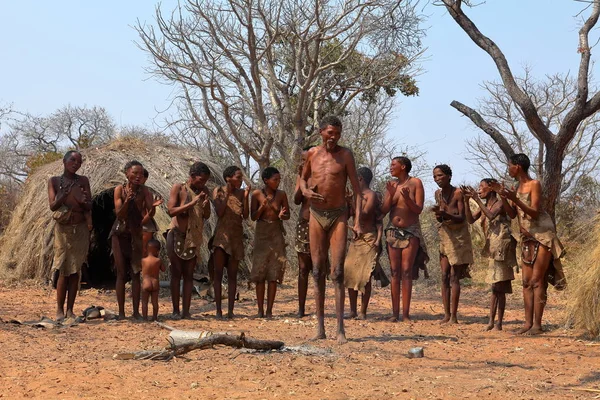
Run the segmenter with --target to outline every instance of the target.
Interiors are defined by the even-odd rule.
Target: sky
[[[152,24],[156,2],[151,0],[101,1],[64,0],[60,1],[0,0],[0,104],[12,103],[15,109],[41,115],[48,114],[67,104],[105,107],[119,125],[138,125],[151,126],[159,112],[168,108],[172,87],[159,82],[144,70],[149,64],[147,55],[136,47],[137,32],[131,27],[138,21]],[[449,163],[453,168],[455,181],[477,182],[480,178],[472,165],[465,161],[465,140],[479,134],[469,121],[449,105],[453,99],[474,107],[484,94],[480,86],[484,80],[499,80],[499,75],[490,57],[473,43],[442,7],[427,5],[422,10],[428,17],[424,25],[428,28],[424,43],[427,49],[421,64],[423,71],[418,78],[419,96],[400,99],[388,134],[397,139],[401,144],[419,148],[425,155],[427,164]],[[579,59],[577,33],[581,22],[575,17],[584,4],[571,0],[489,0],[481,5],[466,11],[482,32],[498,44],[506,56],[513,71],[518,75],[525,65],[532,67],[535,76],[568,71],[576,73]],[[163,0],[163,9],[172,9],[176,0]],[[431,177],[425,176],[426,190],[434,190]]]

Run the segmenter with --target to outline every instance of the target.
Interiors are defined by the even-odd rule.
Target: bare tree
[[[17,112],[5,113],[5,123],[1,125],[3,130],[0,139],[0,174],[19,183],[23,182],[30,171],[32,162],[41,163],[55,159],[64,149],[71,148],[79,149],[108,142],[115,134],[115,124],[104,108],[95,106],[91,108],[66,106],[47,116],[35,116],[30,114]]]
[[[543,144],[543,169],[541,179],[544,198],[544,207],[553,216],[556,202],[559,197],[563,180],[563,167],[569,146],[576,137],[582,123],[595,114],[600,108],[600,91],[590,95],[589,81],[590,77],[591,49],[589,34],[596,25],[600,14],[600,0],[591,0],[583,12],[591,9],[589,16],[585,19],[579,32],[579,43],[577,51],[580,55],[580,60],[574,99],[565,109],[559,112],[560,125],[549,125],[545,119],[531,92],[521,85],[512,72],[505,56],[497,44],[483,34],[469,17],[464,13],[463,5],[469,6],[471,2],[458,0],[440,0],[452,17],[477,46],[484,50],[494,61],[507,94],[514,103],[534,138]],[[475,110],[457,101],[453,101],[450,105],[469,118],[491,138],[507,158],[516,150],[502,133]]]
[[[276,157],[287,163],[297,161],[302,148],[324,113],[341,113],[356,99],[367,101],[381,89],[392,95],[401,92],[408,95],[418,92],[412,77],[415,61],[421,53],[422,30],[419,25],[421,20],[415,0],[355,0],[298,2],[294,0],[233,0],[215,1],[185,0],[176,10],[165,15],[159,6],[156,10],[156,26],[145,25],[138,21],[136,28],[140,36],[139,46],[151,56],[150,72],[169,83],[179,85],[180,93],[176,100],[186,110],[184,119],[194,125],[195,133],[201,130],[209,137],[215,137],[232,157],[244,165],[247,156],[262,169]]]
[[[503,136],[512,150],[532,155],[532,173],[542,179],[545,175],[545,162],[546,147],[543,141],[531,134],[523,114],[504,86],[501,82],[485,82],[482,86],[488,95],[479,102],[477,113]],[[515,78],[518,84],[532,100],[544,124],[552,131],[558,131],[568,111],[576,101],[577,81],[568,74],[564,75],[558,74],[547,76],[540,82],[532,76],[530,68],[526,68],[524,76]],[[598,178],[597,168],[600,161],[600,113],[595,113],[579,125],[573,138],[565,150],[561,179],[560,196],[562,197],[572,189],[582,177]],[[489,135],[482,135],[467,142],[471,160],[491,176],[503,176],[506,172],[505,162],[506,156]]]

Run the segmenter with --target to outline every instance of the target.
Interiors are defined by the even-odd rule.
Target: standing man
[[[390,175],[396,179],[388,181],[386,185],[386,191],[381,211],[384,217],[389,211],[390,215],[388,227],[385,232],[392,277],[391,293],[393,314],[389,321],[394,322],[400,321],[400,293],[402,293],[402,321],[410,321],[410,307],[413,279],[418,279],[419,269],[423,269],[425,277],[429,277],[425,266],[429,259],[421,230],[419,217],[423,209],[424,199],[424,189],[421,179],[409,176],[412,166],[410,159],[403,157],[393,157],[390,168]]]
[[[51,177],[48,181],[48,193],[49,205],[55,221],[54,236],[54,256],[52,270],[53,283],[56,283],[57,295],[57,305],[56,320],[61,323],[65,317],[64,303],[68,293],[66,318],[75,318],[73,311],[74,304],[80,281],[82,264],[87,260],[89,244],[89,232],[93,227],[87,222],[86,214],[91,213],[92,206],[90,185],[87,177],[76,174],[82,164],[82,155],[77,151],[68,151],[63,158],[64,171],[62,175]]]
[[[151,192],[142,184],[144,177],[144,167],[139,161],[133,160],[126,164],[124,170],[127,178],[127,182],[116,187],[114,191],[114,200],[116,219],[111,230],[111,246],[117,273],[116,290],[119,313],[118,319],[125,319],[124,303],[125,299],[125,285],[127,272],[129,272],[132,282],[133,318],[141,319],[139,308],[141,289],[140,276],[142,255],[143,251],[142,224],[143,216],[151,212],[153,202]]]
[[[345,295],[344,282],[344,266],[347,236],[346,184],[349,179],[356,197],[356,210],[354,230],[356,235],[361,235],[360,218],[362,202],[353,153],[348,149],[338,145],[342,130],[342,123],[338,117],[328,116],[321,121],[319,128],[323,144],[309,150],[300,182],[303,194],[310,202],[309,236],[311,257],[313,265],[313,277],[315,282],[316,306],[318,325],[316,339],[326,339],[324,323],[325,279],[328,254],[331,254],[330,264],[330,276],[335,286],[335,298],[337,321],[337,341],[341,344],[346,342],[343,320]],[[310,178],[311,184],[307,184]]]
[[[175,183],[171,190],[168,203],[168,211],[172,219],[171,225],[167,235],[167,251],[171,264],[171,281],[170,285],[173,310],[172,315],[174,319],[191,318],[190,308],[193,285],[193,274],[202,243],[202,235],[204,227],[204,220],[210,217],[210,204],[209,200],[210,194],[206,186],[207,181],[210,177],[210,171],[207,165],[201,162],[196,162],[190,168],[187,183]],[[183,314],[180,314],[179,304],[180,300],[180,283],[183,275]]]

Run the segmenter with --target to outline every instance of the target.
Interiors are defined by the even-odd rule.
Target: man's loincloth
[[[346,288],[357,290],[364,294],[365,285],[369,282],[374,271],[378,253],[378,246],[376,245],[377,233],[376,232],[365,233],[355,240],[351,240],[347,253],[344,266],[344,284]]]
[[[410,226],[402,228],[396,227],[390,224],[385,230],[386,241],[389,247],[400,249],[403,249],[409,246],[410,239],[416,237],[419,241],[419,249],[412,268],[413,280],[417,280],[419,276],[419,271],[420,269],[424,271],[424,277],[428,278],[429,276],[426,264],[429,260],[426,244],[421,231],[420,222],[417,223]]]
[[[440,239],[440,255],[447,257],[451,266],[466,265],[470,265],[474,263],[471,239],[467,221],[466,220],[460,223],[450,223],[446,221],[439,224],[438,227],[438,231]],[[468,277],[468,270],[465,270],[466,275],[463,277]]]
[[[325,232],[328,232],[333,226],[340,216],[347,212],[347,209],[345,205],[339,208],[335,209],[330,209],[326,210],[316,209],[311,204],[310,211],[311,215],[319,224]]]
[[[69,276],[73,274],[80,274],[82,266],[87,260],[90,239],[89,232],[86,221],[75,225],[67,225],[55,223],[54,234],[54,255],[52,267],[52,271],[58,271],[60,276]]]
[[[296,227],[296,235],[295,248],[296,252],[310,255],[309,234],[309,220],[299,217]]]
[[[287,261],[285,248],[286,244],[284,239],[283,226],[281,220],[273,221],[258,220],[256,224],[251,273],[250,280],[255,283],[268,282],[275,282],[282,283]]]

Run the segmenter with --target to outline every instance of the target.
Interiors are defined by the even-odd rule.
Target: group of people
[[[420,225],[420,216],[424,210],[424,189],[421,180],[410,175],[412,164],[405,156],[391,160],[390,175],[383,194],[370,190],[373,172],[365,167],[357,169],[352,151],[338,144],[342,133],[342,122],[336,116],[327,116],[320,122],[319,131],[323,143],[303,151],[293,196],[294,203],[300,206],[295,235],[295,248],[298,258],[298,317],[304,317],[309,276],[312,272],[316,296],[317,339],[325,339],[324,310],[326,278],[334,284],[338,342],[345,343],[344,312],[346,288],[350,299],[351,317],[366,319],[372,279],[387,279],[378,262],[383,248],[387,248],[391,272],[392,321],[409,321],[412,284],[421,271],[428,277],[426,264],[429,260]],[[444,163],[433,168],[433,177],[439,188],[435,194],[435,205],[431,209],[437,221],[440,240],[439,254],[442,276],[443,323],[456,323],[461,279],[468,277],[473,255],[469,225],[479,221],[484,231],[492,288],[489,329],[501,329],[507,294],[511,292],[517,258],[522,266],[525,324],[519,333],[540,334],[548,281],[560,289],[566,285],[560,262],[563,250],[550,216],[542,209],[541,184],[528,175],[530,161],[525,154],[516,154],[509,159],[508,172],[517,181],[518,189],[508,187],[491,178],[482,179],[478,189],[466,186],[456,187],[451,184],[452,169]],[[172,221],[166,237],[171,279],[170,285],[174,318],[189,318],[194,272],[203,242],[204,221],[211,215],[211,203],[218,220],[208,244],[217,317],[222,318],[222,278],[225,269],[228,277],[228,318],[233,318],[239,261],[244,257],[243,220],[249,217],[256,222],[250,279],[255,284],[259,317],[271,317],[278,284],[282,282],[287,263],[284,221],[291,217],[287,194],[279,188],[281,177],[277,168],[267,167],[261,173],[262,189],[242,188],[244,174],[238,166],[227,167],[222,174],[227,185],[217,187],[210,193],[206,185],[212,173],[202,161],[191,165],[187,182],[173,184],[167,205]],[[159,257],[160,243],[153,237],[158,229],[152,218],[162,199],[154,196],[145,184],[149,174],[137,160],[125,165],[126,183],[115,188],[114,199],[116,217],[110,236],[117,278],[116,291],[120,318],[124,318],[125,284],[129,276],[132,281],[133,317],[139,318],[140,291],[142,295],[142,318],[148,318],[148,300],[152,299],[154,320],[158,313],[159,272],[166,270]],[[50,178],[48,186],[50,207],[56,220],[53,270],[57,291],[57,319],[65,319],[64,304],[67,297],[67,317],[74,317],[73,306],[80,279],[81,266],[86,260],[91,224],[91,193],[88,178],[76,174],[82,163],[81,153],[70,151],[65,154],[63,175]],[[362,301],[360,312],[357,305],[359,291]],[[512,229],[511,219],[516,219],[518,228]],[[389,214],[388,222],[384,229],[384,219]],[[264,310],[265,291],[267,304]]]

